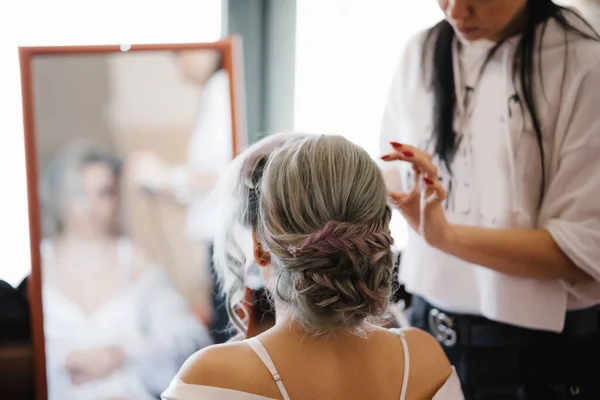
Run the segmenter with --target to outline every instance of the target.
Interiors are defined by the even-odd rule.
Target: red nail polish
[[[409,151],[406,151],[402,152],[403,155],[407,157],[412,157],[415,155],[411,152]]]
[[[381,157],[382,160],[386,160],[386,161],[390,159],[390,156],[389,155],[385,155]]]
[[[401,143],[395,142],[390,142],[390,144],[394,147],[399,148],[403,146]]]
[[[425,177],[424,176],[423,181],[426,183],[430,185],[434,184],[434,181],[431,179],[427,177]]]

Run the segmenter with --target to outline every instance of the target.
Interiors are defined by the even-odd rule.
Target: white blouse
[[[452,51],[457,103],[454,125],[458,145],[451,172],[436,155],[433,160],[439,166],[439,179],[449,192],[443,206],[446,218],[452,224],[503,230],[518,229],[544,229],[550,234],[560,249],[582,270],[595,280],[574,283],[562,280],[524,278],[501,273],[466,261],[443,252],[430,245],[417,233],[410,228],[408,244],[402,256],[399,278],[409,292],[422,297],[438,308],[454,313],[479,315],[498,322],[533,329],[559,332],[563,330],[567,311],[591,307],[600,303],[600,205],[598,201],[600,160],[600,119],[596,117],[600,98],[600,43],[567,34],[557,21],[550,21],[537,29],[544,37],[538,43],[543,80],[535,79],[534,94],[542,129],[546,177],[542,205],[538,205],[542,191],[541,157],[532,121],[527,112],[521,91],[513,76],[512,62],[519,40],[518,35],[502,43],[488,61],[489,50],[497,44],[484,39],[468,42],[455,38]],[[435,145],[432,139],[433,95],[423,84],[422,52],[425,35],[423,31],[409,42],[394,77],[383,119],[380,144],[382,155],[392,151],[391,141],[413,145],[433,154]],[[399,169],[406,192],[414,178],[409,163],[385,163],[384,168]],[[573,55],[565,59],[565,50]]]
[[[233,158],[233,148],[231,102],[229,80],[229,76],[226,70],[219,70],[208,81],[203,90],[201,108],[188,147],[187,164],[180,171],[202,171],[218,174],[222,173]],[[196,241],[212,241],[214,234],[214,226],[220,222],[216,217],[215,212],[217,206],[214,199],[210,196],[211,190],[201,193],[189,193],[185,185],[177,185],[177,197],[184,203],[188,204],[186,223],[186,236],[190,239]]]

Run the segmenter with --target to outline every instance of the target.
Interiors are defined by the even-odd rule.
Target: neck
[[[524,7],[512,21],[508,25],[504,30],[493,36],[489,38],[491,40],[495,42],[501,42],[510,38],[522,32],[525,28],[528,22],[528,15],[527,4]]]
[[[86,245],[94,245],[103,244],[111,241],[111,236],[104,234],[83,234],[73,230],[65,230],[59,237],[59,241],[65,243],[69,244]]]
[[[288,329],[291,331],[298,331],[298,332],[302,331],[305,333],[306,331],[293,317],[290,312],[285,309],[281,307],[277,306],[275,311],[276,319],[274,327],[280,329]]]
[[[310,330],[305,327],[296,320],[289,311],[281,307],[276,307],[276,321],[274,326],[269,330],[288,336],[293,336],[304,342],[312,340],[316,342],[328,341],[328,339],[333,338],[337,340],[344,338],[356,338],[357,334],[345,328],[338,328],[330,331],[324,335],[313,335]],[[377,328],[365,322],[364,326],[364,330],[371,330]]]

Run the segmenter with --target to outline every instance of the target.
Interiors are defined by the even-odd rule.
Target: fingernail
[[[395,142],[390,142],[390,144],[394,147],[395,147],[399,148],[403,146],[401,143]]]
[[[402,152],[403,155],[407,157],[412,157],[415,155],[411,152],[409,151],[406,151]]]
[[[434,184],[434,181],[431,179],[427,177],[425,177],[424,176],[423,181],[426,183],[430,185]]]
[[[389,160],[390,158],[390,156],[389,155],[388,155],[381,156],[381,159],[384,160]]]

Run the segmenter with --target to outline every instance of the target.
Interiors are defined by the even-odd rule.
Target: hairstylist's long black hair
[[[528,0],[526,7],[526,23],[517,46],[513,61],[513,77],[518,77],[526,109],[530,116],[532,121],[541,157],[542,181],[542,188],[539,201],[540,206],[546,182],[545,163],[540,120],[536,108],[533,85],[535,73],[534,68],[534,52],[537,45],[541,43],[541,38],[536,37],[537,28],[542,24],[542,36],[549,20],[553,19],[568,32],[574,33],[588,39],[600,40],[600,36],[581,16],[571,9],[559,6],[551,0]],[[443,20],[428,31],[424,43],[422,55],[422,65],[426,68],[432,65],[429,83],[434,94],[434,107],[433,128],[434,152],[451,172],[451,165],[457,149],[457,139],[453,127],[454,106],[456,102],[452,55],[452,45],[455,33],[452,27],[447,21]],[[572,15],[582,23],[589,31],[584,31],[572,24],[567,18],[568,13]],[[488,56],[489,60],[503,42],[499,42],[490,52]],[[541,49],[538,50],[539,70],[541,74]],[[568,52],[566,48],[565,53],[565,62]]]

